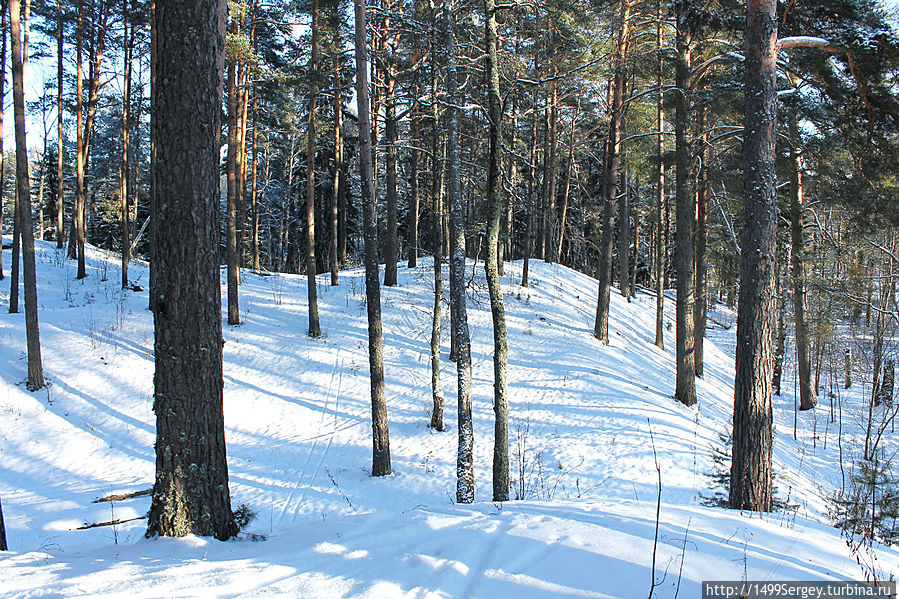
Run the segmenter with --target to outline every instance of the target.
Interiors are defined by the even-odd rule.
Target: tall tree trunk
[[[458,109],[455,105],[458,95],[458,82],[454,33],[454,8],[452,0],[440,0],[443,11],[444,37],[446,61],[447,111],[447,168],[451,239],[450,250],[450,290],[453,315],[453,335],[455,339],[458,388],[458,437],[456,502],[461,503],[471,503],[474,499],[475,490],[473,466],[473,453],[474,439],[472,417],[472,375],[470,341],[465,292],[465,225],[463,200],[461,190],[458,127]]]
[[[488,105],[489,135],[489,155],[487,188],[488,224],[486,240],[487,254],[485,269],[492,314],[494,339],[494,405],[495,419],[493,469],[493,501],[508,501],[510,483],[509,476],[508,417],[509,408],[507,371],[508,346],[504,306],[498,263],[499,235],[504,209],[501,169],[502,162],[501,149],[503,131],[497,48],[497,29],[495,0],[484,0],[487,53]]]
[[[790,119],[791,151],[791,184],[790,207],[791,229],[791,276],[793,284],[794,323],[795,329],[795,344],[797,356],[800,399],[800,410],[808,410],[817,406],[817,396],[811,380],[811,356],[806,311],[805,271],[803,261],[804,252],[802,206],[803,202],[803,159],[797,117],[793,114]]]
[[[65,242],[64,209],[64,164],[63,141],[63,60],[64,28],[61,7],[62,0],[57,0],[57,138],[57,192],[56,233],[57,249],[63,249]],[[0,154],[2,154],[2,145],[0,145]],[[0,165],[2,165],[2,158],[0,158]],[[0,195],[2,195],[2,188],[0,188]]]
[[[708,145],[707,135],[703,134],[700,153],[700,166],[696,196],[697,202],[695,240],[695,288],[694,321],[695,325],[694,338],[695,345],[694,354],[695,376],[703,377],[704,363],[704,340],[706,328],[708,293],[708,260],[707,256],[708,234],[708,211],[710,191],[708,177],[708,168],[705,149]],[[700,130],[705,131],[705,112],[703,108],[700,113],[699,124]]]
[[[223,416],[222,339],[218,241],[219,141],[226,5],[219,0],[158,0],[155,17],[158,34],[158,82],[154,95],[155,119],[158,159],[166,168],[157,171],[158,195],[154,244],[156,299],[154,308],[155,340],[154,410],[157,416],[156,475],[146,535],[180,536],[191,533],[226,540],[238,532],[230,503]]]
[[[6,6],[7,2],[5,0],[0,3],[0,39],[0,100],[5,96],[5,81],[7,46],[7,11]],[[5,174],[6,168],[5,153],[3,149],[3,144],[2,135],[0,135],[0,240],[2,240],[3,218],[3,210],[5,186]],[[4,113],[3,102],[0,102],[0,133],[3,129],[3,121]],[[0,281],[5,279],[3,268],[2,251],[0,251]]]
[[[558,231],[557,241],[555,247],[555,256],[557,264],[562,262],[562,252],[565,235],[573,169],[574,163],[574,151],[575,141],[574,137],[578,118],[580,113],[580,97],[579,97],[576,111],[571,123],[571,129],[569,135],[567,161],[567,166]]]
[[[372,476],[383,476],[391,473],[388,421],[387,416],[383,360],[379,273],[377,257],[377,217],[375,200],[373,196],[373,182],[371,136],[371,113],[369,97],[368,69],[366,47],[366,12],[364,0],[354,0],[355,23],[356,90],[358,109],[358,123],[360,134],[360,153],[359,157],[364,235],[364,249],[369,348],[369,361],[371,380],[373,447]]]
[[[227,138],[228,146],[226,162],[227,207],[226,236],[227,292],[227,321],[229,325],[240,325],[239,292],[238,213],[239,207],[238,158],[239,150],[237,84],[237,58],[233,57],[227,66],[226,86],[227,100]],[[239,32],[239,16],[233,13],[230,17],[229,35],[236,36]]]
[[[306,200],[306,249],[305,264],[307,280],[307,290],[309,317],[308,336],[315,338],[321,337],[317,298],[316,276],[317,272],[315,249],[315,165],[316,143],[316,109],[318,90],[318,41],[320,33],[318,23],[318,0],[312,0],[312,43],[310,63],[310,71],[312,75],[310,92],[307,137],[307,160],[306,169],[307,181]]]
[[[393,62],[392,50],[388,50],[390,56],[384,56],[384,76],[386,84],[385,103],[386,171],[386,199],[387,227],[385,245],[385,265],[384,286],[393,286],[397,284],[398,237],[397,228],[397,148],[396,87],[396,81],[395,68]],[[386,2],[386,8],[391,5]]]
[[[773,484],[771,466],[772,438],[772,339],[777,206],[775,192],[776,96],[777,35],[776,4],[775,0],[748,0],[746,30],[745,128],[743,153],[744,175],[744,227],[738,313],[732,459],[729,499],[730,508],[769,512],[772,507]]]
[[[441,138],[439,112],[439,104],[432,100],[432,120],[433,124],[431,174],[431,193],[433,201],[434,285],[434,302],[432,316],[432,326],[430,346],[431,358],[432,409],[430,427],[438,431],[444,431],[444,407],[445,403],[440,374],[440,351],[441,321],[443,294],[443,280],[442,271],[444,258],[443,249],[443,215],[444,211],[443,192],[443,162],[439,158],[441,150]],[[436,60],[432,60],[431,83],[431,99],[437,99],[437,73]],[[436,15],[432,4],[432,20],[436,23]],[[432,47],[432,57],[436,49]]]
[[[252,156],[251,179],[251,203],[250,207],[251,213],[251,260],[252,268],[258,271],[261,267],[259,245],[260,241],[259,232],[258,178],[258,103],[257,90],[255,82],[253,86],[252,101],[253,108],[252,111],[253,118],[252,125]],[[266,161],[268,156],[266,152]]]
[[[617,189],[619,181],[621,127],[624,113],[624,88],[626,80],[625,62],[629,35],[630,13],[630,4],[628,0],[622,0],[620,9],[615,66],[614,88],[612,92],[611,119],[606,155],[607,170],[604,185],[604,199],[602,215],[602,233],[599,254],[599,289],[594,330],[594,334],[604,345],[609,343],[608,331],[615,218],[615,207],[618,193]]]
[[[339,270],[340,264],[338,259],[339,247],[339,209],[341,189],[344,184],[343,164],[344,160],[343,135],[343,107],[342,93],[339,89],[341,80],[340,74],[340,33],[339,26],[335,31],[335,51],[332,56],[334,75],[334,141],[335,150],[334,159],[334,175],[332,187],[329,250],[329,261],[331,277],[331,286],[339,285]]]
[[[776,251],[777,257],[775,263],[775,305],[776,315],[774,335],[774,356],[772,380],[772,391],[774,395],[780,395],[783,370],[784,357],[786,346],[785,305],[785,299],[783,289],[783,279],[781,275],[783,258],[782,257],[783,249],[778,242]]]
[[[131,55],[134,38],[134,27],[131,25],[129,33],[129,0],[123,0],[123,21],[124,33],[123,37],[124,51],[123,97],[122,126],[122,149],[119,174],[120,185],[121,235],[121,261],[122,266],[121,279],[122,290],[129,288],[128,269],[130,258],[130,216],[128,188],[129,171],[130,97],[131,75]]]
[[[413,94],[413,104],[410,127],[411,131],[410,169],[409,190],[409,204],[408,223],[409,235],[408,268],[417,268],[418,247],[419,201],[419,154],[418,150],[419,136],[419,113],[418,102],[419,86],[416,78]]]
[[[544,216],[543,220],[544,238],[543,242],[544,250],[544,259],[548,262],[552,262],[556,245],[556,198],[558,179],[558,82],[554,79],[551,85],[547,142],[547,178]],[[556,77],[556,68],[553,61],[552,76]],[[549,33],[550,39],[554,39],[554,33],[551,28]],[[554,48],[551,41],[551,48]]]
[[[629,275],[630,271],[629,257],[630,237],[631,202],[630,186],[626,170],[624,181],[624,188],[620,196],[618,220],[618,276],[620,289],[619,290],[622,297],[630,299]]]
[[[43,376],[39,332],[34,240],[29,182],[27,148],[25,125],[24,72],[27,55],[27,43],[23,44],[20,34],[20,0],[9,0],[10,31],[12,62],[13,100],[16,147],[16,180],[18,196],[18,216],[21,233],[22,261],[25,309],[27,357],[27,367],[28,373],[26,386],[32,392],[44,387],[46,383]],[[26,16],[30,5],[26,0]]]
[[[695,376],[694,283],[694,268],[695,264],[693,235],[695,216],[694,194],[690,183],[693,163],[689,138],[691,70],[691,35],[689,31],[689,13],[692,7],[685,3],[675,4],[677,21],[676,44],[678,57],[676,68],[677,99],[675,116],[676,190],[676,227],[675,242],[677,275],[676,320],[676,400],[690,407],[696,403]]]

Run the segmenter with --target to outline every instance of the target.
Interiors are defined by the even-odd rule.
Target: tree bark
[[[817,404],[817,396],[811,380],[811,356],[806,311],[805,269],[803,262],[804,249],[802,208],[804,196],[803,191],[803,159],[797,119],[793,114],[790,119],[791,149],[791,197],[790,207],[791,229],[791,276],[793,284],[794,323],[795,329],[795,344],[797,356],[800,399],[800,410],[813,409]]]
[[[64,209],[64,166],[63,143],[63,70],[64,29],[61,8],[62,0],[57,0],[57,138],[57,196],[56,233],[57,249],[63,249],[65,242]],[[0,158],[0,168],[2,168],[2,158]],[[0,154],[2,154],[2,145],[0,145]],[[0,188],[0,195],[2,195],[2,188]]]
[[[131,56],[134,39],[134,29],[133,25],[129,27],[129,0],[123,0],[123,56],[124,70],[123,77],[122,134],[122,148],[119,175],[121,222],[120,238],[121,242],[121,281],[122,289],[129,288],[128,269],[131,255],[129,195],[129,170],[130,116]]]
[[[507,371],[508,349],[504,304],[498,265],[499,236],[502,218],[505,214],[501,172],[502,159],[501,150],[503,130],[497,49],[497,29],[495,0],[485,0],[485,33],[487,48],[488,108],[489,132],[489,155],[487,188],[488,224],[486,240],[487,252],[485,268],[492,313],[494,344],[494,404],[495,420],[493,466],[493,501],[508,501],[510,483],[509,476],[508,417],[509,409]],[[551,237],[547,247],[553,247]]]
[[[238,174],[238,157],[239,151],[237,87],[237,57],[228,59],[226,82],[227,92],[227,136],[228,146],[226,162],[227,207],[226,248],[227,282],[227,321],[229,325],[240,325],[239,291],[238,216],[239,193]],[[239,32],[238,15],[231,14],[229,34],[235,37]]]
[[[318,0],[312,0],[312,22],[311,26],[312,38],[310,69],[312,76],[310,93],[307,138],[307,154],[306,173],[307,177],[306,204],[306,246],[305,265],[307,281],[307,292],[309,316],[308,336],[315,338],[321,337],[321,332],[318,310],[316,278],[317,270],[315,250],[315,230],[316,226],[315,205],[315,165],[316,143],[316,109],[318,90],[317,78],[318,74],[318,41],[320,33],[318,23]]]
[[[386,161],[385,168],[387,227],[385,245],[385,265],[384,286],[393,286],[397,285],[397,264],[399,251],[398,244],[397,221],[397,149],[396,86],[396,77],[393,63],[392,50],[388,50],[392,55],[384,57],[384,76],[386,84],[386,91],[384,100],[385,113]]]
[[[620,159],[621,129],[624,113],[624,88],[627,76],[625,63],[630,24],[630,4],[628,0],[622,0],[619,17],[614,81],[612,93],[610,130],[606,148],[606,160],[607,168],[604,186],[604,199],[602,215],[602,233],[599,252],[599,267],[598,271],[599,287],[597,306],[594,328],[594,334],[604,345],[609,343],[608,331],[615,219],[615,209],[618,192]]]
[[[383,360],[379,273],[377,257],[377,216],[373,190],[371,134],[371,112],[369,96],[368,65],[366,50],[366,12],[364,0],[354,0],[355,24],[356,89],[358,109],[358,124],[360,135],[360,152],[359,156],[364,234],[364,251],[369,344],[369,357],[372,409],[373,449],[372,476],[382,476],[391,474],[391,468]]]
[[[43,375],[39,332],[34,240],[29,182],[27,148],[25,124],[24,71],[27,58],[27,44],[24,50],[20,34],[20,0],[9,0],[10,31],[12,62],[13,100],[16,147],[16,180],[18,196],[18,217],[20,225],[21,235],[23,282],[25,306],[27,361],[28,374],[26,384],[29,391],[35,391],[42,388],[46,385]],[[26,15],[28,10],[28,0],[26,0]]]
[[[630,299],[630,266],[629,262],[631,206],[631,201],[628,177],[626,171],[625,175],[623,192],[620,195],[618,221],[618,270],[619,290],[622,297]]]
[[[695,288],[694,321],[695,325],[694,338],[695,345],[694,354],[695,376],[703,377],[704,365],[704,341],[707,317],[708,287],[708,211],[710,191],[708,179],[708,170],[706,150],[708,143],[707,135],[703,134],[701,141],[702,147],[700,151],[700,168],[696,193],[697,204],[696,215],[695,246]],[[699,126],[701,130],[705,130],[705,113],[703,108],[699,120]]]
[[[226,540],[238,532],[230,504],[223,415],[222,336],[218,249],[219,141],[226,7],[222,0],[157,0],[156,10],[158,78],[154,98],[158,162],[155,244],[156,271],[154,305],[155,343],[154,410],[157,417],[156,476],[146,535],[180,536],[191,533]]]
[[[470,342],[465,291],[465,262],[466,258],[464,206],[461,190],[458,127],[458,109],[455,105],[458,92],[458,81],[454,32],[454,8],[452,0],[441,0],[440,4],[443,10],[444,37],[446,61],[447,111],[447,171],[451,237],[450,242],[450,291],[453,316],[453,336],[455,340],[458,389],[458,437],[456,502],[461,503],[470,503],[474,501],[475,489],[473,466],[473,451],[474,441],[472,417],[472,372]]]
[[[331,285],[335,286],[339,284],[339,270],[340,264],[338,259],[339,247],[339,214],[341,190],[344,183],[343,110],[342,92],[339,91],[341,79],[339,50],[335,50],[332,56],[334,75],[334,94],[333,98],[334,106],[334,175],[332,187],[329,250],[329,261]],[[340,41],[339,26],[335,31],[335,47],[339,49]]]
[[[677,48],[675,133],[676,173],[676,232],[675,236],[677,277],[676,318],[676,400],[690,407],[696,403],[695,378],[694,283],[694,248],[693,233],[695,217],[694,195],[690,185],[692,165],[691,147],[689,139],[691,68],[691,36],[689,32],[689,7],[680,2],[675,6],[677,22],[676,43]]]
[[[431,191],[433,200],[434,286],[434,302],[432,316],[432,326],[430,346],[431,356],[432,409],[430,427],[438,431],[444,431],[444,407],[445,403],[440,374],[440,351],[441,321],[443,294],[443,280],[442,271],[444,258],[443,249],[444,242],[443,237],[443,162],[439,160],[441,145],[441,136],[438,104],[435,100],[432,104],[433,135],[432,142]],[[432,98],[437,98],[437,72],[436,60],[432,62],[431,91]],[[436,25],[436,15],[432,15],[434,20]]]
[[[776,87],[777,29],[775,0],[748,0],[746,29],[745,122],[743,157],[744,173],[744,225],[738,314],[732,459],[729,499],[730,508],[769,512],[772,507],[773,484],[771,466],[772,436],[772,341],[777,207],[775,193]]]

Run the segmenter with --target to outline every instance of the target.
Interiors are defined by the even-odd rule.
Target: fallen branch
[[[121,519],[117,519],[109,521],[99,522],[95,523],[85,524],[76,528],[75,530],[84,530],[97,527],[110,526],[126,523],[132,521],[146,519],[148,516],[137,516],[137,517]]]
[[[132,498],[151,495],[153,490],[152,488],[153,487],[129,493],[119,494],[113,494],[93,500],[93,503],[119,501]]]

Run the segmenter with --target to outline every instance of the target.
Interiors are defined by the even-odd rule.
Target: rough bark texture
[[[629,258],[630,236],[631,202],[627,177],[625,177],[624,187],[623,192],[620,197],[618,222],[618,270],[619,290],[621,295],[626,298],[630,298],[630,267]]]
[[[488,223],[486,240],[487,250],[485,268],[492,313],[494,345],[494,405],[495,419],[493,469],[493,501],[505,501],[509,499],[509,466],[508,421],[509,406],[507,372],[508,346],[504,306],[499,269],[499,232],[505,211],[504,206],[501,173],[502,109],[497,58],[497,33],[495,0],[485,0],[488,92],[489,152],[487,189]]]
[[[307,294],[309,317],[308,336],[316,338],[321,336],[317,299],[316,275],[317,271],[315,248],[316,229],[315,204],[315,164],[316,142],[316,108],[318,91],[317,87],[318,47],[319,28],[318,23],[318,0],[312,0],[312,43],[310,63],[310,70],[312,77],[310,93],[307,136],[306,193],[306,242],[305,265],[307,281]]]
[[[732,460],[729,500],[730,508],[769,512],[772,506],[773,485],[771,467],[772,435],[772,343],[776,231],[775,162],[776,116],[776,2],[772,0],[749,0],[747,4],[745,104],[745,123],[743,156],[744,176],[744,222],[737,331]]]
[[[10,0],[9,5],[12,63],[13,97],[16,149],[16,180],[18,200],[17,206],[21,235],[22,263],[26,329],[27,361],[28,374],[26,384],[29,391],[35,391],[45,386],[42,367],[38,320],[38,304],[35,265],[34,240],[29,182],[27,148],[25,124],[24,75],[24,57],[20,34],[20,0]]]
[[[800,143],[798,125],[794,115],[790,124],[792,142],[791,155],[792,168],[791,177],[791,201],[790,206],[791,228],[791,276],[793,284],[794,321],[795,331],[795,343],[798,365],[798,376],[800,396],[800,410],[809,410],[817,405],[816,393],[811,380],[811,355],[808,328],[806,317],[806,294],[805,281],[802,207],[803,201],[803,161]]]
[[[156,0],[158,80],[154,96],[158,167],[155,240],[155,344],[154,409],[157,418],[156,477],[146,535],[180,536],[191,533],[225,540],[238,532],[230,505],[223,414],[221,303],[218,262],[219,140],[224,44],[225,3],[218,0]]]
[[[393,286],[397,284],[397,263],[399,255],[397,225],[397,141],[396,96],[396,78],[393,54],[395,50],[396,36],[388,36],[390,25],[390,19],[387,15],[383,22],[385,41],[385,51],[383,55],[383,76],[385,84],[385,117],[386,161],[385,166],[387,227],[385,245],[385,265],[384,286]],[[384,0],[384,10],[389,13],[393,6],[391,0]]]
[[[354,0],[355,18],[355,48],[357,101],[359,108],[360,153],[359,157],[361,184],[365,271],[368,326],[370,380],[372,413],[373,447],[372,476],[383,476],[391,473],[391,465],[383,361],[379,271],[377,257],[377,218],[375,201],[373,195],[373,179],[371,138],[368,132],[372,131],[366,48],[366,14],[364,0]]]
[[[450,245],[450,288],[452,311],[453,337],[455,341],[458,388],[458,438],[456,502],[461,503],[471,503],[474,499],[475,490],[473,466],[472,381],[470,341],[466,306],[464,205],[461,190],[458,130],[458,110],[455,106],[458,86],[452,0],[442,0],[446,60],[447,112],[447,176],[451,234]]]
[[[677,24],[676,43],[678,56],[676,70],[675,152],[676,156],[676,222],[675,245],[677,275],[676,286],[676,400],[690,407],[696,403],[694,350],[695,346],[694,317],[694,253],[693,230],[695,218],[694,194],[690,184],[692,164],[691,150],[688,137],[690,114],[690,93],[691,41],[688,30],[687,8],[683,2],[676,4]]]

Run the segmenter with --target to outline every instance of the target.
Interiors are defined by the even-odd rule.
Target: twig
[[[151,495],[153,490],[152,487],[150,488],[122,494],[113,494],[93,500],[93,503],[119,501],[132,498]]]
[[[651,422],[647,416],[647,422],[649,426],[649,432],[653,453],[655,468],[657,470],[658,484],[658,489],[656,511],[654,536],[652,556],[651,577],[651,586],[649,592],[648,599],[652,598],[654,589],[662,582],[656,582],[655,575],[658,534],[660,514],[660,506],[662,490],[662,482],[660,466],[658,460],[651,427]]]
[[[108,526],[112,526],[132,521],[146,519],[147,516],[137,516],[137,517],[122,519],[117,519],[109,521],[100,522],[94,523],[86,523],[83,525],[76,528],[75,530],[83,530],[97,527]]]

